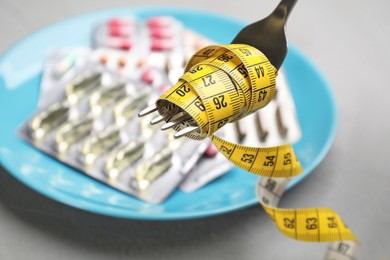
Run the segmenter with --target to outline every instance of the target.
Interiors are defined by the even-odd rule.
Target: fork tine
[[[168,116],[162,116],[160,115],[154,118],[150,121],[150,124],[153,125],[163,121],[168,118],[170,117]]]
[[[153,104],[153,105],[150,106],[144,109],[137,114],[139,115],[137,116],[142,117],[148,114],[153,113],[153,112],[158,110],[158,107],[157,106]]]
[[[178,118],[174,121],[169,122],[161,126],[161,130],[167,130],[167,129],[175,127],[175,126],[183,123],[189,120],[190,118],[191,120],[191,117],[187,115],[183,115],[182,117]]]
[[[187,127],[179,131],[174,134],[174,138],[179,138],[185,135],[193,132],[199,130],[199,127],[195,126],[189,126],[191,127]]]

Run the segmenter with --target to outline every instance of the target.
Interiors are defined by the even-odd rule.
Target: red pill
[[[131,49],[133,45],[130,39],[123,39],[119,47],[120,49],[125,50],[129,50]]]
[[[156,17],[152,17],[148,19],[147,23],[149,27],[168,27],[173,25],[174,24],[174,20],[172,17],[166,16],[158,16]]]
[[[105,46],[112,48],[125,50],[129,50],[132,48],[133,44],[131,40],[127,38],[111,37],[105,42]]]
[[[216,146],[212,143],[210,143],[206,150],[204,155],[208,157],[214,157],[218,154],[218,150]]]
[[[133,32],[132,28],[127,26],[126,27],[114,26],[110,26],[108,30],[110,36],[119,37],[128,37],[132,35],[133,33]]]
[[[159,77],[160,76],[157,70],[152,68],[144,71],[141,76],[141,80],[146,83],[149,84],[153,84]]]
[[[170,50],[174,49],[175,45],[174,41],[170,39],[152,39],[151,45],[150,47],[152,51],[159,51]]]
[[[107,25],[111,27],[128,26],[134,25],[133,24],[133,20],[129,18],[123,17],[125,18],[121,18],[117,17],[119,18],[114,18],[110,19],[107,21]]]
[[[168,28],[152,27],[154,28],[150,28],[150,34],[152,38],[160,39],[163,38],[170,38],[174,37],[174,30]]]

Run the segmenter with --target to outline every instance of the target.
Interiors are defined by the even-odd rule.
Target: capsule
[[[215,144],[211,142],[208,146],[204,154],[206,157],[211,158],[215,157],[218,153],[219,152],[218,148],[214,145]]]
[[[107,26],[112,27],[130,26],[134,26],[134,19],[133,19],[130,17],[114,17],[116,18],[112,18],[107,21]]]
[[[31,132],[30,133],[31,137],[36,141],[42,140],[47,134],[60,125],[68,119],[69,111],[69,106],[65,101],[60,103],[56,103],[48,107],[47,109],[42,111],[37,114],[31,119],[29,127]]]
[[[158,16],[154,17],[150,17],[147,22],[147,25],[150,27],[148,28],[162,27],[166,27],[164,28],[170,27],[174,25],[175,21],[172,17],[166,16]]]
[[[84,72],[75,77],[71,82],[67,84],[65,88],[67,97],[68,97],[69,102],[73,104],[77,102],[82,97],[87,93],[89,92],[101,82],[102,74],[99,72],[94,70],[91,70]]]
[[[115,179],[127,168],[143,156],[145,143],[143,140],[133,140],[122,146],[116,149],[112,152],[110,154],[107,158],[105,165],[105,172],[110,179]]]
[[[77,119],[72,121],[66,122],[60,126],[56,132],[55,137],[57,152],[61,154],[67,152],[70,147],[78,141],[90,134],[92,130],[93,124],[93,119],[89,117],[82,117],[84,118]]]
[[[126,94],[126,84],[124,83],[120,83],[111,87],[99,89],[92,94],[90,98],[90,107],[94,115],[100,115],[103,111],[106,108],[120,98]]]
[[[125,97],[121,99],[115,107],[114,110],[114,115],[117,125],[122,126],[123,126],[132,118],[139,112],[141,106],[146,103],[147,99],[152,91],[148,88],[144,88],[133,95],[130,95]]]
[[[93,164],[97,158],[105,152],[111,149],[120,142],[120,133],[118,129],[113,126],[108,126],[101,131],[87,138],[82,146],[82,153],[84,156],[84,164],[89,166]]]
[[[155,154],[150,158],[138,166],[135,172],[135,177],[138,187],[141,191],[145,190],[159,177],[171,167],[172,163],[172,150],[168,148],[164,148]]]
[[[173,50],[175,47],[175,41],[174,41],[171,39],[156,39],[156,38],[151,40],[151,44],[150,47],[151,51],[166,51]]]
[[[113,37],[109,37],[107,38],[106,38],[104,43],[106,47],[117,49],[126,50],[124,51],[130,50],[133,46],[134,44],[133,39],[127,38]]]
[[[153,68],[152,68],[145,70],[141,75],[141,80],[144,82],[148,84],[152,84],[157,81],[161,78],[161,76],[157,70]]]
[[[155,27],[151,27],[150,30],[150,36],[153,38],[161,39],[164,38],[173,38],[175,35],[175,30],[174,32],[173,28]]]
[[[134,28],[130,26],[110,26],[108,29],[108,34],[113,37],[129,37],[133,35],[134,33]]]

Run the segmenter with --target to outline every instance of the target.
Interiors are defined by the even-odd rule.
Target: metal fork
[[[259,50],[264,53],[274,67],[279,70],[284,60],[287,53],[287,43],[285,31],[285,25],[290,14],[297,1],[298,0],[282,0],[271,14],[265,18],[249,25],[242,29],[233,40],[232,43],[236,43],[247,44],[257,48]]]
[[[287,41],[285,31],[285,25],[292,10],[298,0],[282,0],[270,15],[263,19],[249,25],[243,28],[232,41],[233,44],[247,44],[252,46],[264,53],[274,67],[279,70],[287,54]],[[196,126],[189,126],[175,133],[174,137],[178,138],[200,129]],[[158,110],[157,105],[152,105],[141,111],[138,115],[141,117]],[[179,124],[181,124],[184,118],[179,117],[175,122],[170,122],[162,126],[161,129],[164,130],[171,128]],[[164,116],[158,116],[150,122],[153,124],[165,120]]]

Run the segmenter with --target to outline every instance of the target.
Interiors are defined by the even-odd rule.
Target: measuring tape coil
[[[330,245],[327,254],[328,259],[355,259],[359,245],[355,236],[338,215],[333,210],[325,208],[285,209],[276,207],[290,178],[301,174],[303,170],[293,149],[290,144],[272,147],[251,147],[233,143],[222,139],[213,134],[227,123],[236,121],[267,105],[276,94],[276,79],[277,71],[263,53],[251,46],[243,44],[230,44],[228,45],[212,45],[199,50],[189,61],[185,69],[185,73],[174,86],[162,95],[156,102],[160,115],[169,118],[180,112],[188,115],[191,119],[185,123],[176,126],[174,130],[179,131],[189,126],[198,126],[197,131],[185,135],[190,138],[200,140],[210,137],[217,148],[226,158],[239,167],[247,171],[261,176],[257,186],[257,197],[266,212],[283,234],[291,238],[303,241],[321,242],[340,241]]]

